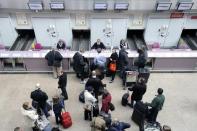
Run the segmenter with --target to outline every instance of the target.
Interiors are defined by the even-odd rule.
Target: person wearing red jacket
[[[102,104],[101,111],[104,111],[102,112],[108,113],[109,111],[109,104],[111,103],[111,99],[112,99],[111,95],[105,88],[102,100]]]

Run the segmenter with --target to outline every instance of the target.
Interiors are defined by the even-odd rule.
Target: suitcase
[[[85,99],[84,92],[83,90],[79,95],[79,101],[83,103],[85,103]]]
[[[136,83],[138,74],[137,70],[132,70],[134,71],[126,71],[126,78],[125,87],[130,86],[135,83]]]
[[[62,126],[65,128],[70,128],[68,127],[72,126],[72,120],[69,112],[63,112],[61,116],[62,116]]]
[[[144,78],[146,83],[147,83],[150,75],[150,73],[149,69],[145,68],[140,68],[139,71],[138,79],[142,77],[143,78]]]
[[[122,97],[121,103],[124,107],[125,106],[128,104],[129,93],[125,93]]]
[[[99,105],[97,104],[96,103],[93,107],[93,117],[97,117],[99,114]]]
[[[143,127],[144,121],[145,117],[146,119],[146,113],[147,115],[148,107],[142,102],[140,101],[136,103],[134,107],[134,111],[133,112],[132,117],[131,117],[134,122],[140,126],[138,127]]]

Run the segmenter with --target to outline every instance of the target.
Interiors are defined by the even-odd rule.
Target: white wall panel
[[[105,28],[106,30],[106,26],[109,19],[92,19],[91,22],[91,44],[92,44],[99,38],[100,38],[102,42],[103,41],[106,46],[118,46],[121,39],[125,39],[126,37],[127,30],[127,26],[128,20],[126,19],[111,19],[112,23],[111,21],[112,27],[112,35],[111,37],[107,37],[103,31]]]
[[[112,38],[113,38],[112,41],[112,45],[114,46],[118,46],[119,48],[120,40],[122,39],[126,39],[127,29],[128,20],[126,19],[114,19],[112,20],[113,26],[112,24],[113,30],[113,34],[114,34]]]
[[[103,43],[105,44],[106,43],[104,34],[103,30],[106,26],[106,20],[108,19],[91,19],[91,47],[98,38],[102,40],[101,41],[105,42]]]
[[[191,16],[189,16],[184,25],[184,29],[197,29],[197,19],[191,19]],[[197,16],[197,14],[195,15],[193,16]]]
[[[151,44],[155,42],[161,43],[160,44],[160,46],[163,47],[169,47],[176,46],[181,35],[183,27],[185,20],[184,18],[176,19],[171,19],[167,18],[165,19],[149,19],[147,25],[144,36],[147,44]],[[167,26],[167,28],[164,32],[164,34],[162,37],[161,32],[159,32],[163,26]]]
[[[160,43],[160,46],[164,46],[165,38],[166,37],[161,37],[159,31],[160,28],[164,25],[169,25],[169,19],[148,19],[147,26],[145,30],[144,38],[147,44],[153,44],[151,43],[156,42]]]
[[[6,19],[6,17],[4,18],[0,18],[0,40],[1,40],[0,42],[6,46],[11,46],[13,44],[17,37],[17,34],[14,27],[11,22],[11,20],[8,16]]]
[[[45,46],[54,46],[57,42],[60,38],[61,39],[65,40],[67,45],[69,46],[71,45],[72,37],[72,33],[70,27],[70,19],[56,18],[32,18],[32,20],[33,26],[37,41],[38,42]],[[55,31],[57,35],[57,37],[52,37],[47,31],[47,29],[51,26],[49,25],[54,25],[55,27]]]
[[[179,18],[181,19],[170,19],[170,22],[168,30],[168,34],[165,41],[165,47],[177,46],[179,39],[180,39],[183,28],[183,27],[185,20],[184,18]]]

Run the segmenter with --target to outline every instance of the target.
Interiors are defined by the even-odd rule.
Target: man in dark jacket
[[[40,89],[40,85],[38,82],[36,85],[36,90],[35,90],[31,92],[31,96],[29,96],[33,99],[32,100],[38,103],[38,107],[36,108],[41,108],[44,113],[46,117],[50,116],[48,112],[47,105],[47,103],[48,95]]]
[[[58,88],[60,88],[62,92],[62,96],[64,96],[64,100],[67,100],[68,99],[68,95],[66,90],[67,80],[67,76],[66,72],[61,71],[60,78],[59,76],[58,86],[59,84]]]
[[[121,43],[120,46],[121,50],[119,51],[118,66],[119,64],[120,75],[123,81],[122,80],[123,87],[125,85],[126,79],[126,71],[128,68],[129,61],[128,54],[126,51],[126,43]]]
[[[135,102],[143,100],[142,99],[142,98],[146,91],[146,87],[145,80],[144,78],[139,78],[137,83],[131,88],[128,88],[129,91],[133,91],[132,95],[131,96],[131,105],[130,105],[133,109],[133,104],[134,100]]]
[[[97,39],[97,43],[96,41],[93,46],[92,45],[91,49],[96,49],[96,50],[100,48],[101,49],[106,49],[105,45],[102,43],[100,39]]]
[[[59,52],[54,49],[51,50],[51,51],[46,54],[45,58],[48,62],[48,66],[52,66],[53,68],[53,74],[54,78],[58,78],[60,75],[60,73],[62,69],[62,63],[63,57]]]
[[[77,77],[80,77],[81,79],[81,83],[84,84],[85,84],[84,77],[85,77],[85,73],[84,69],[86,64],[84,56],[81,54],[84,52],[81,48],[80,51],[75,53],[75,55],[73,57],[73,68],[76,73]]]
[[[142,49],[138,49],[138,51],[137,51],[139,55],[138,57],[137,64],[138,68],[144,68],[146,64],[147,60],[147,52],[144,46],[143,45]]]
[[[151,121],[156,122],[157,116],[159,111],[162,110],[163,105],[165,100],[165,96],[163,94],[163,89],[162,88],[158,88],[157,93],[159,94],[157,95],[156,96],[152,101],[151,103],[147,103],[145,104],[151,107],[149,117],[148,115],[148,120]]]
[[[104,87],[103,86],[103,85],[102,81],[98,78],[96,76],[96,72],[94,71],[92,71],[92,77],[88,79],[87,83],[86,83],[85,87],[92,87],[94,90],[93,89],[95,97],[98,101],[98,97],[100,88]]]

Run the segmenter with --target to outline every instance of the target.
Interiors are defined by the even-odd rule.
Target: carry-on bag
[[[121,103],[124,107],[125,106],[128,104],[129,92],[125,93],[122,97]]]
[[[85,103],[85,99],[84,92],[83,90],[79,95],[79,101],[83,103]]]
[[[69,112],[62,112],[61,117],[62,115],[62,126],[65,128],[70,128],[68,127],[72,126],[72,120]]]

